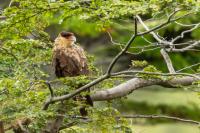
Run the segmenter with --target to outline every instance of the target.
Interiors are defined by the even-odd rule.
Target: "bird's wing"
[[[56,47],[53,51],[53,65],[55,69],[55,73],[57,77],[75,76],[79,75],[81,70],[81,66],[80,65],[79,60],[76,56],[76,54],[73,49],[65,48]]]
[[[88,63],[87,65],[88,61],[87,63],[87,58],[85,53],[82,47],[81,47],[77,45],[75,45],[75,48],[78,54],[80,60],[80,64],[82,69],[81,74],[87,75],[89,72],[88,67]]]

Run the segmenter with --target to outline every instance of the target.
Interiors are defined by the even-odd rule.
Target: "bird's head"
[[[72,32],[68,32],[64,31],[60,33],[60,37],[64,40],[64,44],[68,46],[72,45],[76,42],[76,38],[74,34]]]

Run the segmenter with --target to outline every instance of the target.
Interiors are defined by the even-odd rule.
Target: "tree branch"
[[[63,95],[64,96],[51,97],[48,99],[47,100],[44,105],[42,109],[45,110],[47,110],[49,105],[50,104],[60,101],[67,100],[82,92],[83,91],[84,91],[92,86],[93,86],[106,79],[110,77],[107,75],[102,75],[104,76],[100,77],[97,79],[82,87],[69,94]]]
[[[172,62],[168,54],[165,50],[166,49],[161,49],[160,52],[164,59],[166,64],[167,64],[167,69],[168,67],[169,72],[173,74],[174,73],[176,73],[174,68],[172,64]]]
[[[151,31],[146,25],[141,18],[137,15],[138,16],[136,16],[138,20],[142,25],[145,29],[145,30],[149,31],[150,34],[157,40],[159,44],[165,44],[169,45],[171,44],[167,41],[163,40],[158,37],[158,35],[155,35],[157,34],[153,32],[155,31]]]
[[[182,38],[184,38],[184,37],[186,33],[189,33],[197,29],[198,27],[199,29],[200,23],[197,24],[192,28],[188,30],[182,32],[181,35],[178,36],[172,40],[172,44],[173,43]]]
[[[45,110],[47,110],[49,105],[56,102],[60,101],[67,100],[84,91],[91,87],[108,78],[110,78],[111,73],[112,69],[113,68],[115,64],[118,60],[128,49],[134,40],[137,36],[137,21],[135,17],[135,33],[130,39],[127,43],[124,49],[116,55],[112,62],[110,64],[107,70],[107,73],[101,77],[80,88],[69,94],[61,96],[55,97],[51,97],[48,99],[47,100],[44,105],[42,109]]]
[[[52,98],[54,97],[54,93],[50,83],[47,81],[44,83],[47,85],[51,95],[51,99]]]
[[[200,62],[189,66],[183,67],[185,68],[180,69],[177,71],[175,72],[180,72],[187,69],[191,69],[193,67],[200,65]]]
[[[107,73],[109,76],[111,72],[113,67],[114,67],[115,64],[121,56],[125,53],[126,53],[126,52],[134,40],[137,36],[137,20],[135,17],[135,32],[127,43],[124,49],[119,53],[118,54],[113,60],[110,64],[107,71]]]
[[[197,41],[193,43],[186,47],[179,49],[173,48],[165,49],[169,52],[184,52],[190,50],[196,46],[200,44],[200,41]]]
[[[166,87],[172,86],[181,85],[185,86],[190,85],[195,81],[200,80],[198,79],[193,77],[189,77],[187,76],[185,77],[179,78],[175,78],[168,81],[163,81],[159,79],[150,79],[148,80],[140,78],[134,78],[126,82],[112,88],[105,90],[95,92],[91,97],[93,101],[98,101],[111,100],[117,98],[119,98],[125,96],[129,94],[135,90],[140,88],[148,86],[155,85],[168,86]]]
[[[123,115],[119,117],[120,119],[120,117],[123,118],[143,118],[158,119],[169,119],[178,121],[186,123],[195,124],[199,125],[200,123],[199,121],[189,120],[191,119],[185,119],[177,117],[162,115]]]
[[[177,10],[173,12],[169,15],[169,16],[166,22],[163,23],[151,29],[149,29],[149,30],[144,32],[138,33],[138,36],[148,34],[153,31],[155,31],[162,28],[163,27],[171,23],[172,22],[174,22],[183,18],[191,14],[193,12],[190,12],[186,14],[176,18],[172,19],[172,18],[176,13],[180,11],[181,10]]]

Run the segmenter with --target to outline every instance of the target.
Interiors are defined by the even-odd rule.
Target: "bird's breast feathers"
[[[84,51],[80,46],[74,44],[70,47],[65,47],[62,45],[55,45],[53,51],[53,63],[55,68],[58,69],[58,68],[65,72],[65,73],[69,73],[63,75],[69,76],[73,76],[73,74],[75,75],[86,74],[88,72],[87,61]]]

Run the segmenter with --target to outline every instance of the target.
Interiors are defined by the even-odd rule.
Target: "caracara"
[[[89,72],[87,63],[87,59],[83,49],[79,46],[75,44],[76,40],[76,38],[73,33],[63,31],[65,32],[61,32],[55,40],[54,48],[53,49],[53,65],[55,73],[55,74],[58,78],[65,77],[72,77],[82,75],[87,75]],[[85,95],[86,103],[92,105],[92,101],[89,95]],[[84,106],[80,110],[81,115],[87,115],[87,113]],[[82,96],[78,96],[74,98],[76,100],[78,99],[82,101],[83,97]]]

